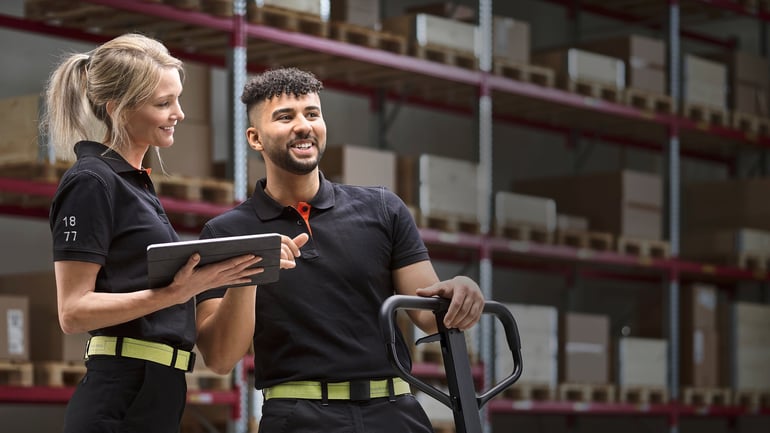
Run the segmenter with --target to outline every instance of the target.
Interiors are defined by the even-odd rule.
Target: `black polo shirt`
[[[50,219],[53,241],[53,261],[81,261],[102,265],[96,280],[95,292],[126,293],[148,288],[146,250],[149,244],[179,240],[161,205],[147,171],[134,168],[119,155],[100,143],[83,141],[75,145],[77,161],[62,177],[52,203]],[[127,323],[91,331],[92,335],[126,336],[162,342],[187,350],[192,348],[195,338],[194,301],[164,309]]]
[[[255,386],[260,389],[291,380],[318,380],[339,381],[351,379],[393,377],[395,373],[388,360],[379,325],[379,309],[385,299],[394,293],[392,271],[430,258],[411,215],[399,197],[382,187],[361,187],[330,183],[321,175],[320,191],[310,202],[309,227],[296,208],[281,206],[264,193],[265,179],[258,181],[254,195],[232,210],[210,220],[203,229],[202,238],[274,232],[293,237],[301,233],[312,233],[310,240],[302,249],[296,268],[281,271],[279,282],[259,286],[257,293],[255,337]],[[198,295],[198,301],[224,295],[224,289]],[[402,360],[409,360],[403,339],[399,336]]]

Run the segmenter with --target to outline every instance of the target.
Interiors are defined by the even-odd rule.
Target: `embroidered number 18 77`
[[[70,228],[74,228],[76,225],[76,216],[66,216],[62,218],[65,227]],[[65,242],[76,241],[77,231],[71,229],[64,232],[65,238]]]

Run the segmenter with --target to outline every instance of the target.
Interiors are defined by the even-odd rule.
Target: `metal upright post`
[[[240,101],[240,96],[246,81],[247,66],[246,51],[246,0],[233,0],[233,31],[231,35],[231,50],[228,57],[228,82],[230,90],[230,117],[232,121],[232,129],[230,133],[232,144],[229,163],[232,168],[234,187],[234,200],[239,201],[245,200],[247,196],[247,144],[245,138],[245,132],[247,125],[246,113],[243,105]],[[246,370],[241,359],[234,369],[235,388],[239,394],[239,405],[238,416],[235,420],[234,433],[248,433],[249,396],[250,388],[246,379]]]
[[[493,176],[492,101],[487,77],[492,70],[493,55],[492,50],[492,33],[493,29],[492,0],[479,0],[479,29],[478,33],[479,41],[478,45],[479,65],[482,78],[479,90],[478,113],[479,148],[479,181],[480,189],[479,214],[482,234],[486,235],[490,233],[493,197]],[[479,330],[480,340],[480,354],[485,366],[484,373],[484,385],[489,386],[494,384],[494,362],[495,356],[493,326],[493,317],[482,317]],[[493,292],[492,283],[492,265],[489,249],[485,243],[482,247],[480,259],[480,284],[486,299],[492,299]],[[491,433],[491,425],[485,407],[482,411],[482,432]]]
[[[241,201],[246,199],[248,189],[247,180],[247,144],[245,138],[245,131],[247,127],[247,120],[244,107],[240,100],[240,96],[246,81],[247,68],[246,37],[245,27],[246,23],[246,0],[234,0],[233,5],[233,22],[234,26],[231,38],[231,48],[228,58],[228,78],[231,98],[230,113],[233,124],[230,133],[232,144],[229,163],[232,167],[234,187],[234,200]]]
[[[668,229],[671,255],[675,259],[679,254],[679,246],[680,184],[680,148],[678,124],[674,120],[669,127],[668,203],[669,207]],[[669,378],[669,390],[672,402],[676,405],[679,395],[679,281],[678,270],[674,269],[669,276]],[[680,99],[680,13],[678,0],[669,0],[668,52],[669,56],[669,91],[676,114]],[[678,433],[679,410],[675,406],[672,410],[670,428],[671,433]]]

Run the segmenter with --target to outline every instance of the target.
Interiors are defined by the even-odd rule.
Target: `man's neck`
[[[316,195],[320,187],[320,182],[318,170],[317,169],[306,175],[297,175],[286,173],[267,173],[267,180],[265,190],[266,194],[279,203],[285,206],[294,206],[299,202],[310,202],[312,198]]]

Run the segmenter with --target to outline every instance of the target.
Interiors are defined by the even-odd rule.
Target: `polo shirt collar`
[[[267,180],[262,177],[257,183],[252,199],[255,212],[260,219],[264,221],[279,218],[283,212],[285,207],[268,196],[264,190],[266,185]],[[327,209],[334,206],[335,198],[334,189],[332,183],[326,179],[319,170],[320,185],[319,190],[313,198],[308,202],[312,208]]]
[[[88,156],[94,156],[101,159],[105,162],[117,173],[126,172],[135,172],[138,170],[130,164],[118,153],[104,145],[104,144],[92,141],[81,141],[75,144],[75,153],[78,159]]]

